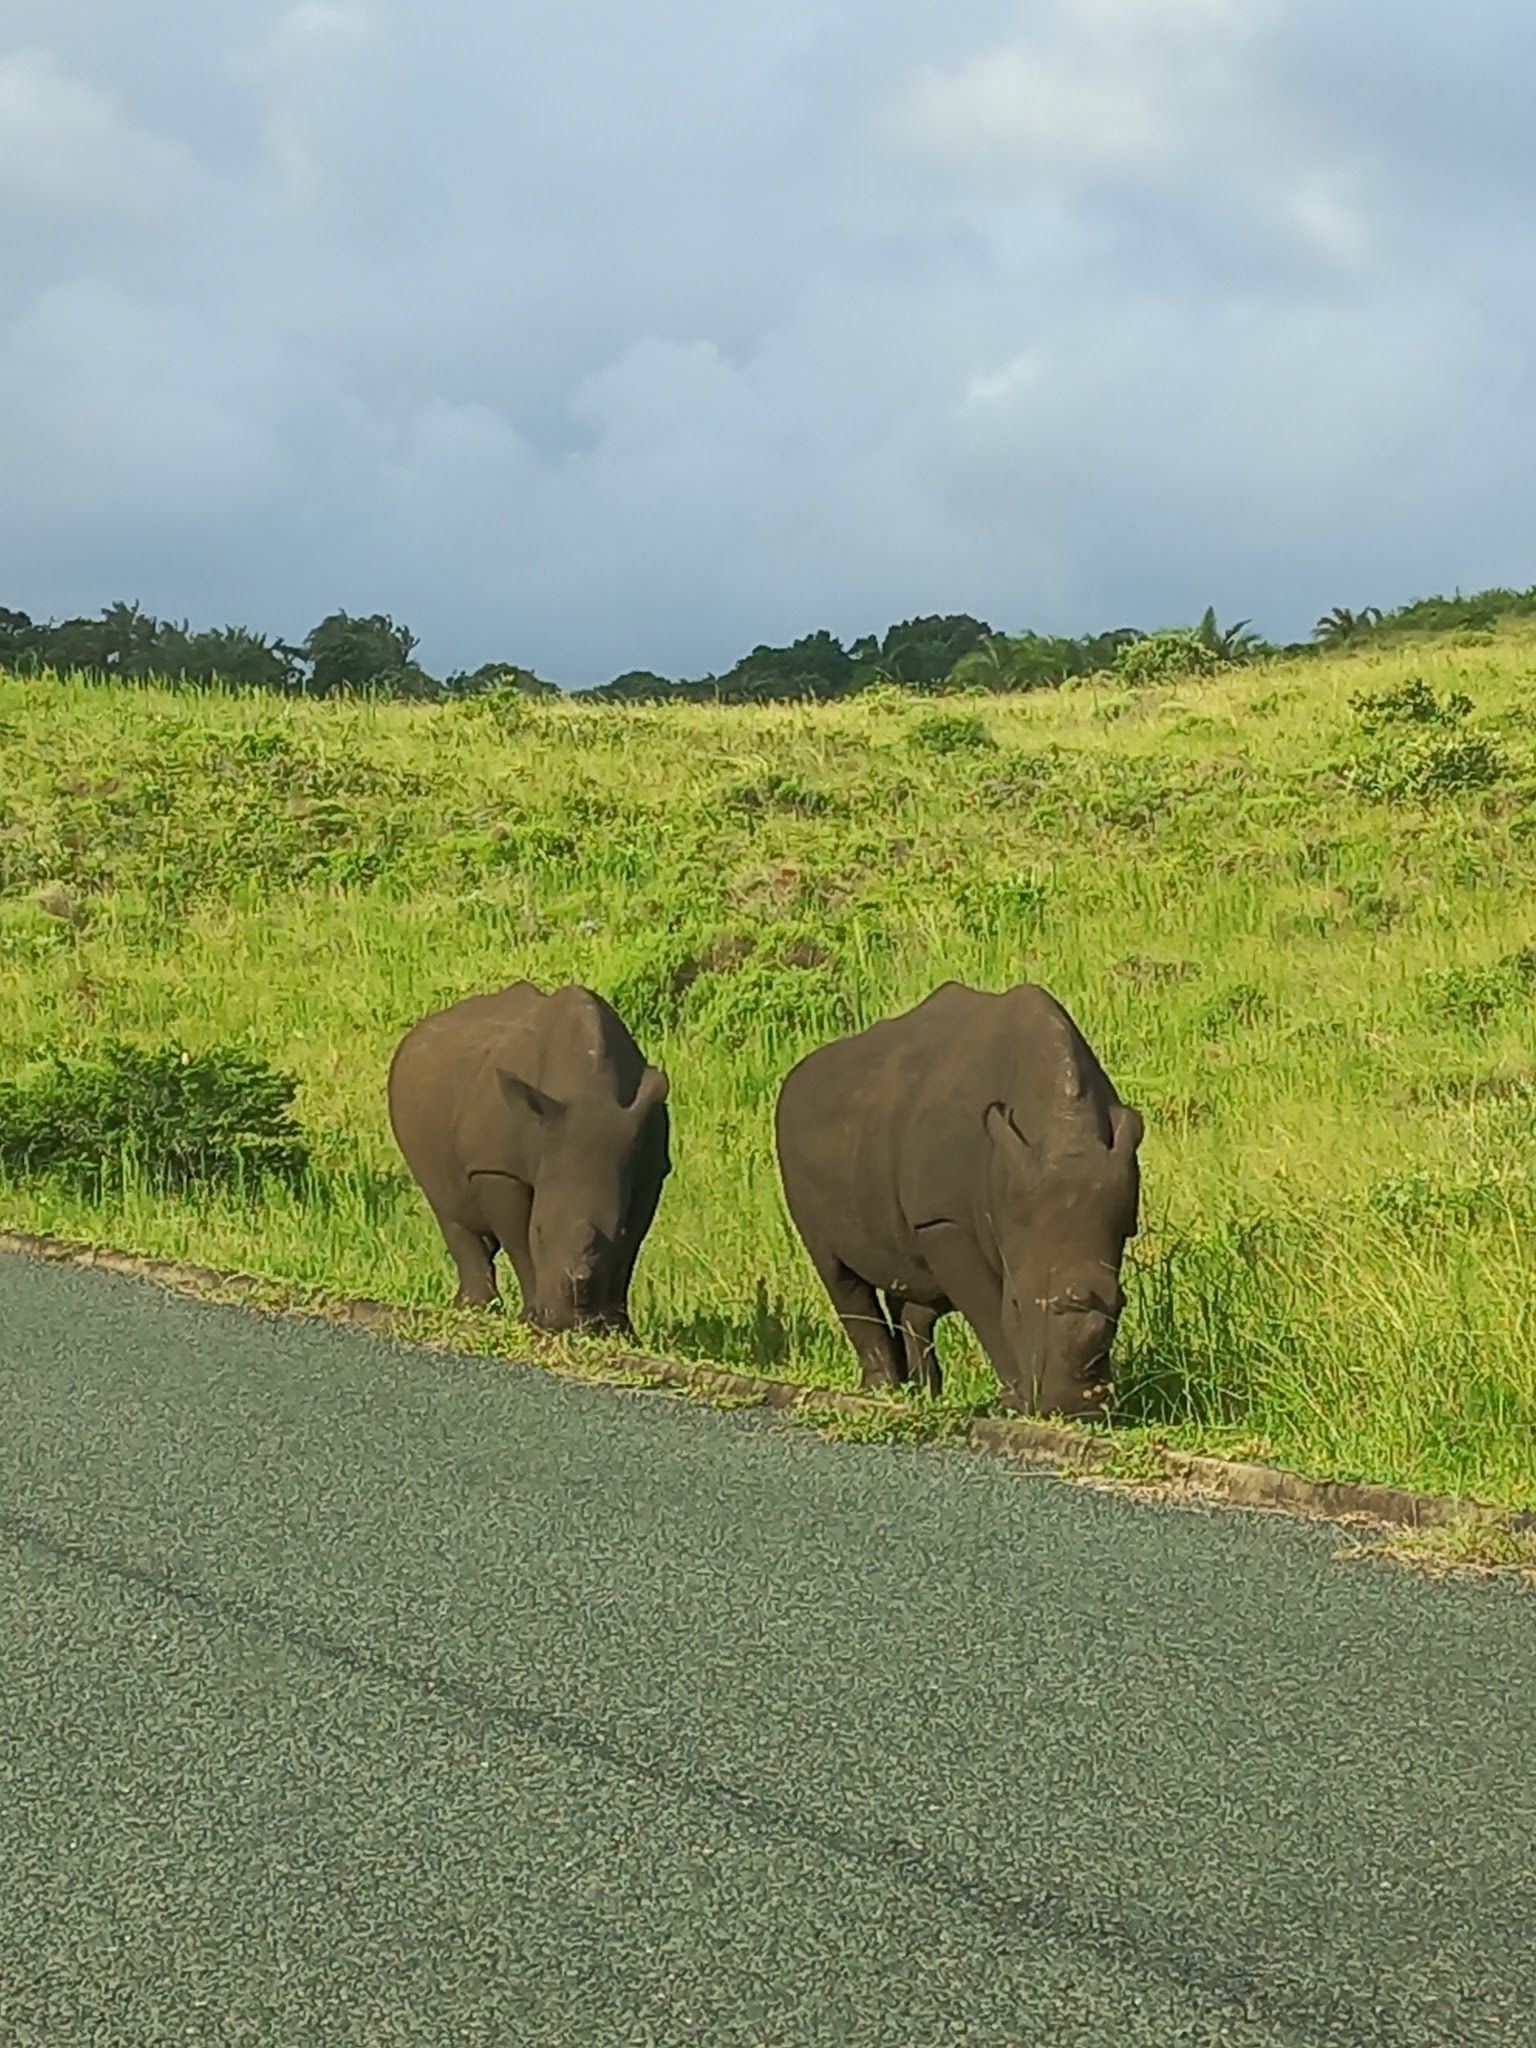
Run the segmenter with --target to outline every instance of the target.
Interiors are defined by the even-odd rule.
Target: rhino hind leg
[[[870,1391],[888,1390],[900,1384],[904,1377],[904,1359],[875,1289],[833,1256],[815,1256],[814,1262],[836,1312],[859,1358],[863,1389]]]
[[[896,1318],[905,1354],[905,1378],[926,1396],[936,1398],[942,1393],[942,1372],[934,1340],[934,1331],[942,1309],[908,1301],[900,1304]]]

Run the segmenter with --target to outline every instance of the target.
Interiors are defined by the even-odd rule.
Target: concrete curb
[[[1519,1532],[1536,1530],[1536,1511],[1506,1511],[1481,1503],[1373,1483],[1320,1480],[1280,1468],[1149,1446],[1147,1479],[1178,1498],[1217,1502],[1317,1519],[1422,1529],[1469,1521]],[[0,1252],[106,1270],[146,1279],[176,1293],[341,1323],[419,1344],[410,1309],[374,1300],[294,1299],[298,1291],[277,1281],[30,1233],[0,1230]],[[611,1358],[611,1370],[587,1374],[506,1352],[506,1361],[603,1382],[745,1402],[785,1411],[873,1418],[923,1414],[877,1396],[809,1386],[703,1365],[623,1353]],[[1021,1417],[994,1416],[973,1419],[957,1442],[973,1451],[1002,1456],[1040,1469],[1087,1476],[1113,1465],[1118,1448],[1113,1441],[1082,1428]]]

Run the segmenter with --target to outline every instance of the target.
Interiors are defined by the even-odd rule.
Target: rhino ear
[[[1126,1104],[1116,1104],[1111,1108],[1110,1118],[1113,1135],[1111,1148],[1118,1154],[1134,1154],[1139,1147],[1144,1136],[1144,1121],[1139,1112]]]
[[[631,1112],[638,1124],[653,1110],[667,1101],[669,1093],[669,1082],[666,1073],[659,1068],[647,1066],[631,1106]]]
[[[1019,1131],[1005,1104],[995,1100],[986,1109],[984,1121],[989,1138],[1001,1157],[1021,1165],[1029,1160],[1031,1149],[1028,1142]]]
[[[519,1077],[497,1068],[497,1079],[504,1098],[515,1111],[531,1114],[540,1124],[548,1125],[557,1122],[566,1114],[566,1104],[545,1094]]]

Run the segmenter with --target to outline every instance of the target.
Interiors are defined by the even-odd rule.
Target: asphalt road
[[[1336,1534],[1270,1517],[1135,1506],[960,1452],[834,1445],[756,1418],[400,1348],[345,1330],[193,1304],[135,1280],[0,1256],[0,2045],[11,2048],[160,2043],[360,2044],[639,2044],[1167,2048],[1179,2044],[1433,2048],[1536,2043],[1536,1596],[1331,1561]]]

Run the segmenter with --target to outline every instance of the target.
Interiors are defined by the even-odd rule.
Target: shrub
[[[1344,784],[1359,795],[1390,801],[1427,802],[1439,797],[1470,793],[1494,787],[1509,769],[1509,759],[1498,741],[1490,736],[1460,733],[1419,732],[1404,737],[1399,743],[1372,747],[1350,754],[1341,765]]]
[[[1045,882],[1034,876],[1005,877],[973,876],[962,879],[954,889],[954,900],[969,929],[1012,937],[1021,931],[1036,931],[1043,922],[1051,891]]]
[[[912,743],[930,752],[942,754],[992,750],[996,744],[985,719],[979,713],[954,711],[931,714],[919,721],[912,729],[910,736]]]
[[[296,1186],[308,1168],[309,1150],[289,1109],[298,1083],[240,1049],[220,1045],[197,1055],[173,1046],[147,1050],[115,1043],[94,1062],[53,1054],[46,1066],[17,1081],[0,1083],[0,1169],[14,1176],[55,1175],[86,1191],[118,1186],[135,1173],[162,1192],[183,1192],[201,1184],[252,1187],[266,1174]]]
[[[1491,965],[1450,968],[1424,976],[1426,1006],[1433,1013],[1470,1028],[1480,1027],[1517,1001],[1527,1001],[1536,982],[1536,947],[1523,947]]]
[[[1222,666],[1220,656],[1193,632],[1181,629],[1155,632],[1119,648],[1115,657],[1115,673],[1122,682],[1133,688],[1212,675]]]
[[[724,792],[724,803],[729,810],[746,814],[779,811],[795,812],[809,816],[846,812],[849,807],[845,801],[826,792],[809,786],[797,777],[778,773],[771,773],[758,779],[734,784]]]
[[[1206,1038],[1220,1037],[1235,1029],[1259,1023],[1271,1014],[1272,1006],[1266,993],[1256,984],[1249,981],[1239,981],[1204,1005],[1199,1012],[1198,1023]]]
[[[503,674],[465,691],[456,701],[464,713],[490,722],[504,732],[513,733],[527,722],[537,693],[524,686],[520,680]]]
[[[1474,706],[1463,692],[1450,692],[1442,701],[1421,677],[1410,677],[1397,686],[1351,698],[1357,724],[1368,743],[1348,754],[1338,766],[1345,785],[1361,794],[1386,800],[1426,802],[1434,798],[1485,789],[1501,781],[1511,766],[1502,744],[1491,735],[1468,732],[1463,727]]]
[[[1422,677],[1414,676],[1395,686],[1375,692],[1356,693],[1349,701],[1362,730],[1372,734],[1401,725],[1434,726],[1449,729],[1459,726],[1470,714],[1473,708],[1471,699],[1461,692],[1452,692],[1441,702]]]

